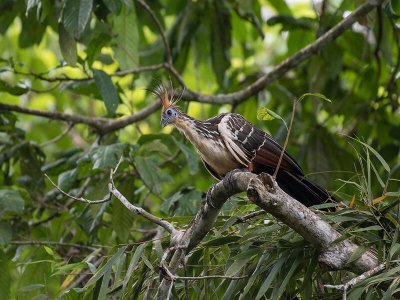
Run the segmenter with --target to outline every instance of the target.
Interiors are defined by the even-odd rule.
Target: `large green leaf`
[[[184,188],[179,191],[167,199],[162,204],[160,208],[167,216],[172,214],[177,215],[192,215],[196,213],[202,201],[202,194],[198,190],[191,188]]]
[[[0,216],[8,212],[15,213],[21,213],[24,209],[24,201],[19,192],[15,190],[7,189],[0,189]]]
[[[67,63],[71,66],[75,66],[76,65],[78,56],[77,55],[77,45],[75,40],[69,31],[67,31],[62,22],[59,25],[59,44],[63,57]]]
[[[154,158],[155,157],[146,157],[138,156],[134,158],[135,164],[135,166],[137,169],[139,173],[141,178],[144,182],[148,189],[157,194],[159,194],[161,190],[161,186],[160,177],[158,173],[159,172],[158,167],[158,165]]]
[[[175,143],[184,154],[186,158],[188,165],[190,174],[193,175],[197,173],[199,169],[198,164],[198,157],[194,150],[193,149],[188,147],[174,137],[173,136],[173,140]]]
[[[95,283],[104,275],[111,270],[112,266],[117,263],[117,262],[121,257],[123,253],[126,249],[126,247],[122,247],[118,249],[118,250],[107,262],[104,266],[99,269],[94,275],[86,284],[85,286],[87,287]]]
[[[120,68],[124,70],[136,67],[139,65],[139,39],[135,7],[133,4],[129,9],[126,5],[122,5],[121,13],[117,16],[114,16],[114,21],[113,32],[116,36],[116,46],[114,47],[115,51],[116,60],[118,61]]]
[[[117,143],[118,144],[104,145],[98,146],[91,150],[89,154],[91,160],[93,164],[93,169],[110,170],[111,168],[115,168],[124,151],[127,147],[127,144]]]
[[[220,0],[222,1],[212,1],[210,10],[211,18],[211,54],[212,66],[218,82],[219,86],[224,86],[225,71],[230,67],[230,49],[232,41],[231,40],[231,27],[230,14],[225,2],[226,1]]]
[[[63,23],[65,28],[70,34],[70,35],[79,40],[84,30],[87,25],[91,15],[93,3],[93,0],[82,0],[78,1],[72,0],[66,0],[64,6],[64,14]]]
[[[104,102],[109,115],[114,115],[120,102],[118,91],[116,87],[113,83],[110,76],[105,73],[103,70],[93,69],[93,76],[95,80],[98,89],[101,95]]]

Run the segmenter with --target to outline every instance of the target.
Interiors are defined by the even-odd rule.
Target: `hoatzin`
[[[157,90],[153,91],[161,101],[162,105],[161,126],[164,127],[169,124],[175,126],[196,148],[206,168],[216,179],[220,180],[231,171],[238,169],[244,169],[257,174],[264,172],[273,175],[283,149],[271,136],[256,127],[242,116],[235,113],[224,113],[204,121],[197,120],[182,112],[174,100],[170,101],[167,89],[162,85]],[[330,200],[336,200],[334,196],[318,185],[307,179],[298,163],[285,151],[281,163],[276,179],[279,186],[287,193],[300,202],[307,206],[318,205]]]

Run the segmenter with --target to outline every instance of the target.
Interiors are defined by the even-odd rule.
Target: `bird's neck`
[[[196,146],[198,146],[205,142],[204,141],[205,138],[215,138],[218,133],[216,126],[212,126],[212,124],[203,121],[197,120],[183,113],[181,113],[176,119],[174,123],[175,127],[182,133],[183,133],[188,140]]]

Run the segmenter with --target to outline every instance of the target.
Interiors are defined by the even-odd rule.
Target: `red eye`
[[[166,112],[168,116],[171,116],[172,112],[169,108]]]

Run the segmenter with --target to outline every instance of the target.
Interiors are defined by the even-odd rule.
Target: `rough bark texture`
[[[356,260],[348,264],[347,262],[358,246],[347,240],[336,243],[334,242],[342,236],[332,226],[323,220],[315,213],[305,206],[285,193],[277,184],[271,175],[265,174],[258,175],[247,172],[231,174],[210,189],[209,198],[214,207],[206,203],[201,208],[185,232],[177,238],[172,238],[174,242],[173,248],[168,249],[164,256],[170,271],[175,274],[182,265],[185,255],[192,249],[197,246],[213,226],[220,209],[215,207],[221,207],[232,195],[247,190],[248,199],[293,229],[300,234],[320,251],[319,261],[332,269],[346,269],[358,274],[361,274],[378,266],[378,259],[374,254],[368,251]],[[157,299],[166,299],[170,290],[173,281],[163,278],[156,296]]]

